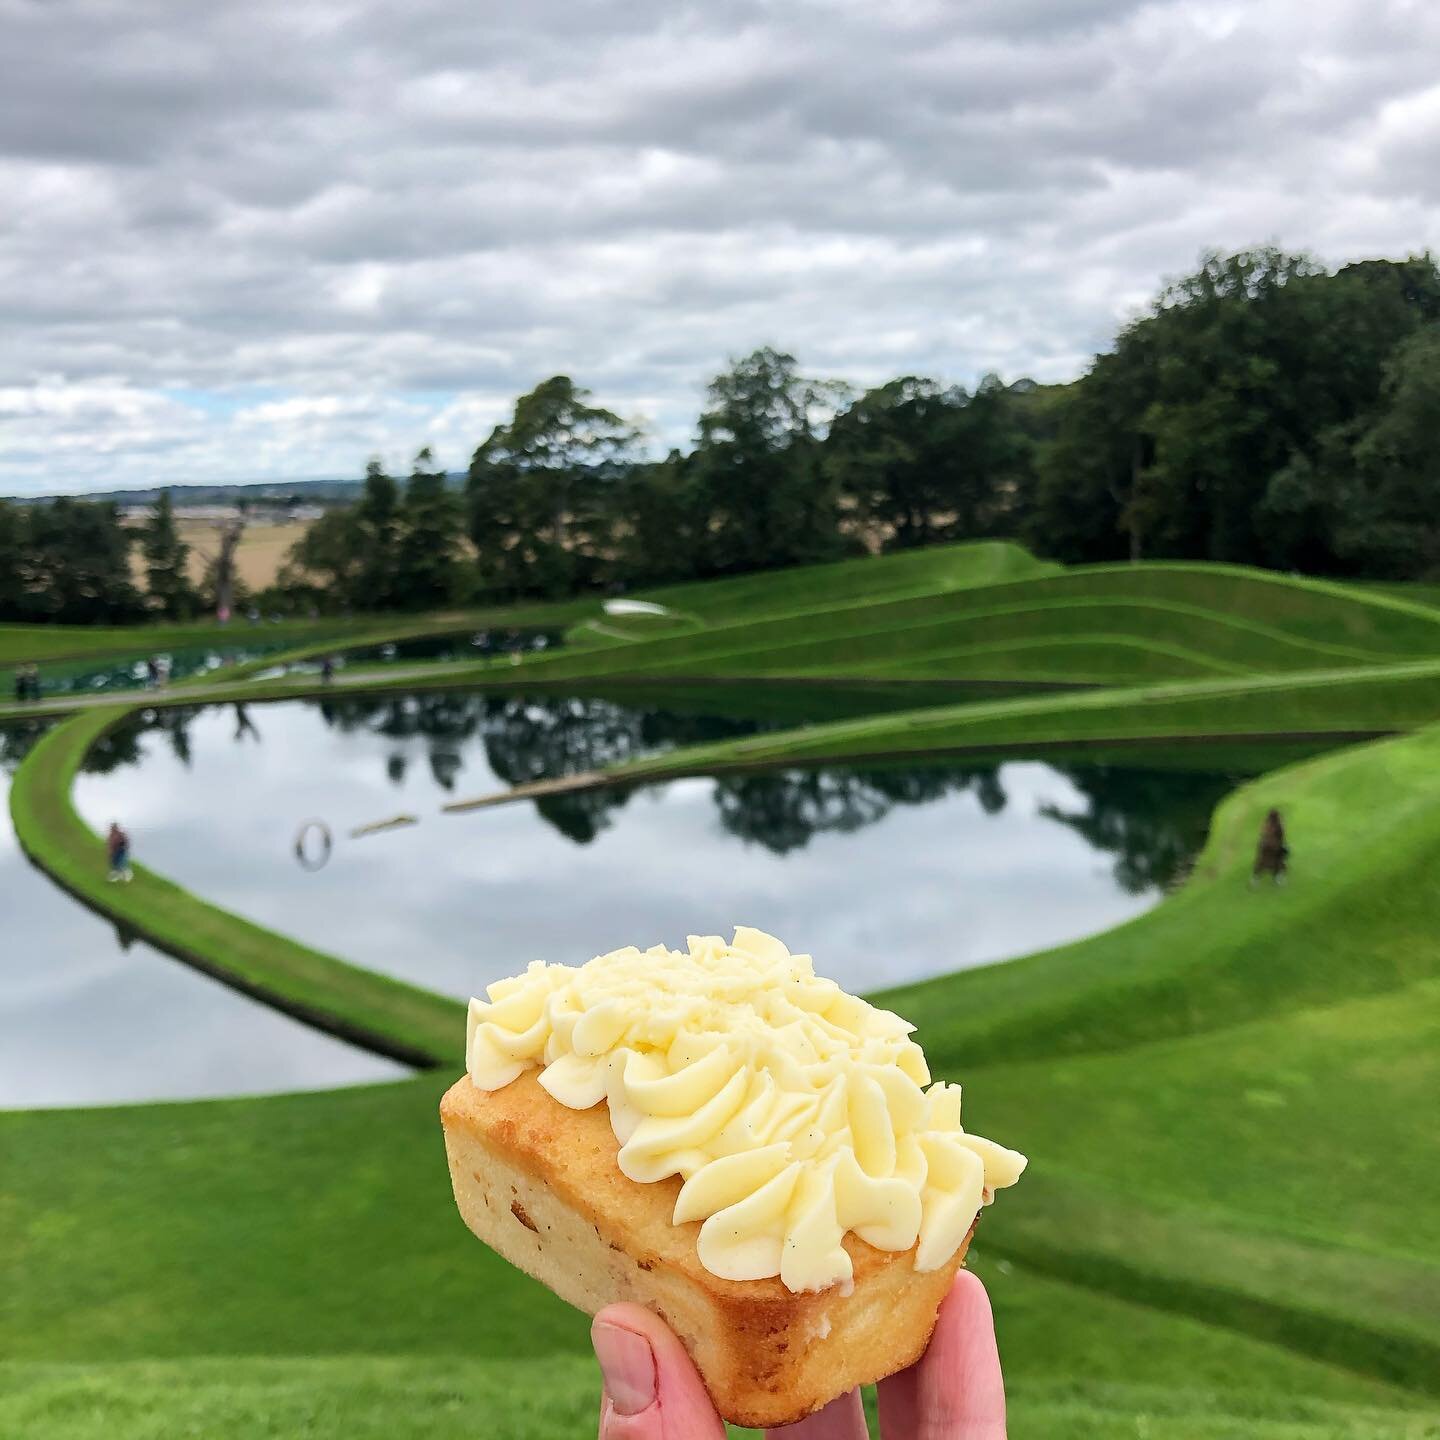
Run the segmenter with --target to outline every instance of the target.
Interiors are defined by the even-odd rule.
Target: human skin
[[[981,1281],[962,1270],[943,1303],[927,1353],[914,1365],[878,1385],[881,1431],[886,1440],[1006,1440],[1005,1399],[990,1303]],[[688,1354],[673,1333],[652,1313],[631,1303],[606,1307],[595,1316],[591,1334],[604,1379],[599,1440],[725,1440],[725,1429]],[[766,1432],[770,1440],[869,1440],[858,1391],[851,1391],[799,1423]]]

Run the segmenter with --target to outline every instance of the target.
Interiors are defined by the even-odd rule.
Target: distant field
[[[298,521],[291,523],[265,523],[248,526],[236,555],[238,573],[245,587],[253,591],[261,590],[273,584],[289,550],[304,534],[311,521]],[[181,539],[192,548],[188,568],[191,578],[198,584],[204,577],[210,555],[216,547],[216,527],[212,521],[187,517],[181,512],[177,517],[177,526]],[[137,581],[143,581],[145,560],[137,547],[132,556],[132,570]]]

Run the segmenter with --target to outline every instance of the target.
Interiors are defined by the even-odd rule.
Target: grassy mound
[[[693,621],[660,633],[637,624],[627,634],[607,624],[602,644],[588,627],[575,646],[526,661],[526,671],[548,679],[623,676],[751,676],[1021,679],[1054,684],[1120,684],[1167,678],[1288,672],[1440,658],[1440,611],[1395,596],[1234,567],[1173,564],[1091,567],[1060,572],[1025,567],[1007,552],[1001,575],[983,547],[964,546],[903,554],[868,563],[881,574],[861,585],[865,562],[773,577],[751,577],[654,593]],[[827,582],[807,590],[802,576],[824,572]]]

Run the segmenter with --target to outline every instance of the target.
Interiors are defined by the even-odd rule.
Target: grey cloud
[[[1426,60],[1440,45],[1440,14],[1411,0],[1234,6],[1215,0],[901,0],[882,8],[863,0],[536,1],[522,8],[248,0],[215,7],[170,0],[0,0],[0,194],[0,386],[46,394],[46,406],[0,412],[0,491],[257,473],[354,473],[371,448],[407,453],[430,437],[458,464],[476,438],[457,429],[557,369],[574,374],[627,414],[646,411],[662,444],[688,436],[705,381],[728,356],[767,341],[790,347],[809,368],[867,383],[904,370],[971,382],[984,370],[1068,377],[1164,278],[1186,271],[1202,249],[1278,241],[1343,258],[1440,244],[1440,196],[1433,164],[1440,122]],[[367,415],[341,404],[323,421],[281,408],[236,427],[234,398],[258,387],[281,397],[375,397]]]

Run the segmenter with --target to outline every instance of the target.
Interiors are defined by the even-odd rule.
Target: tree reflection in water
[[[1115,855],[1114,875],[1121,889],[1137,895],[1152,888],[1169,889],[1183,881],[1207,834],[1210,818],[1222,798],[1239,783],[1239,776],[1202,772],[1141,770],[1099,764],[1058,768],[1087,800],[1088,809],[1076,812],[1046,803],[1040,813],[1070,827],[1096,849]]]
[[[0,770],[7,774],[13,773],[53,722],[46,719],[19,719],[0,725]]]
[[[897,806],[922,804],[973,788],[985,813],[996,814],[1007,804],[996,767],[928,767],[866,770],[843,767],[770,771],[717,779],[715,795],[724,829],[748,842],[757,843],[778,855],[803,847],[818,833],[849,833],[879,820]]]
[[[603,699],[440,692],[384,698],[330,697],[312,703],[328,727],[343,733],[370,733],[395,742],[383,760],[389,781],[401,785],[419,747],[437,787],[452,793],[466,766],[467,749],[479,744],[493,773],[509,785],[589,771],[682,746],[747,735],[772,727],[760,721],[627,706]],[[712,790],[720,823],[728,833],[780,855],[800,849],[819,834],[851,832],[875,823],[898,806],[921,805],[968,790],[986,814],[998,814],[1007,804],[1000,764],[933,764],[796,768],[719,776]],[[1182,879],[1204,839],[1212,811],[1237,778],[1211,772],[1177,772],[1095,764],[1053,767],[1086,800],[1083,808],[1044,802],[1038,813],[1076,831],[1095,849],[1114,856],[1116,882],[1130,894],[1171,887]],[[594,841],[634,793],[632,789],[608,787],[537,798],[536,809],[546,822],[578,845]],[[141,761],[140,736],[147,729],[160,729],[182,763],[191,761],[187,728],[197,711],[179,708],[152,713],[103,737],[88,757],[85,769],[103,773]],[[43,728],[34,724],[0,730],[0,762],[12,769]],[[235,706],[237,743],[259,742],[261,733],[243,706]]]

